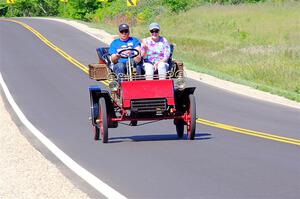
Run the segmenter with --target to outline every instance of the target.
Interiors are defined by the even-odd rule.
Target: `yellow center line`
[[[247,135],[258,137],[281,142],[292,144],[300,146],[300,140],[292,138],[285,137],[267,133],[265,133],[257,131],[245,129],[229,125],[215,122],[209,121],[204,119],[198,118],[197,121],[197,123],[199,123],[210,126],[222,129]]]
[[[214,122],[207,120],[199,118],[195,121],[198,123],[218,128],[223,129],[234,132],[243,134],[262,138],[276,141],[291,144],[300,146],[300,140],[281,136],[261,132],[252,130],[245,129],[225,124]],[[51,48],[67,60],[73,64],[87,74],[88,74],[88,67],[87,67],[62,50],[58,47],[48,40],[41,34],[33,28],[26,24],[22,22],[16,20],[8,19],[0,19],[0,21],[8,21],[16,23],[22,26],[30,31],[34,34],[42,41],[48,46]],[[103,84],[108,85],[108,81],[101,81]]]
[[[0,20],[7,21],[8,21],[16,23],[22,26],[30,31],[35,35],[43,42],[52,49],[63,57],[76,66],[84,72],[88,74],[88,67],[82,64],[71,56],[65,52],[48,40],[41,34],[33,28],[26,24],[22,22],[16,20],[8,19],[2,19]]]

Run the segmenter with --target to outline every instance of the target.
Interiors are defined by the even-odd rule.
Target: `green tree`
[[[171,11],[177,13],[181,11],[185,11],[187,8],[189,4],[189,0],[163,0],[163,3],[169,7]]]
[[[45,15],[50,16],[55,16],[59,14],[58,8],[59,6],[59,0],[40,0],[40,7],[44,14],[45,12]]]
[[[13,8],[12,15],[18,17],[25,16],[23,17],[30,16],[53,16],[58,14],[58,5],[59,0],[18,0],[13,4]],[[4,14],[6,14],[6,16],[10,14],[8,11]]]
[[[13,6],[13,16],[21,17],[24,16],[36,16],[38,13],[38,0],[19,0],[18,2],[17,0]]]
[[[2,2],[0,2],[0,17],[3,16],[5,16],[8,10],[8,7],[6,3]]]
[[[66,10],[64,10],[63,6],[65,6],[62,2],[60,5],[60,11],[61,15],[65,15],[66,17],[75,18],[73,19],[87,20],[89,15],[90,14],[95,12],[95,10],[99,8],[101,4],[102,3],[96,0],[69,0],[67,4],[66,5]]]

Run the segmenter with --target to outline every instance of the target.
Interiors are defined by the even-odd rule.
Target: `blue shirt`
[[[111,44],[109,50],[109,54],[116,54],[122,50],[128,48],[136,48],[136,47],[141,45],[138,39],[134,37],[129,37],[128,40],[124,41],[123,41],[119,39],[115,39]],[[125,63],[129,60],[126,58],[120,58],[118,61],[118,63]]]

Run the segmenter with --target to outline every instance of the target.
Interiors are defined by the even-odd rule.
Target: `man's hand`
[[[118,54],[112,54],[111,56],[111,60],[113,63],[117,63],[118,59],[122,56],[121,55],[117,53]]]
[[[141,60],[141,50],[140,46],[138,46],[134,49],[138,50],[139,54],[139,55],[134,58],[135,63],[138,64]]]

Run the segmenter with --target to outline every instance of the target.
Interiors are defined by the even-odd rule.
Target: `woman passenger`
[[[145,72],[146,76],[146,80],[153,79],[154,72],[157,71],[158,73],[159,79],[165,79],[167,70],[169,67],[168,60],[170,56],[170,45],[167,40],[167,39],[159,35],[160,29],[160,27],[158,23],[152,23],[149,25],[150,37],[145,38],[142,40],[141,51],[141,55],[144,59],[144,63],[143,65]]]

